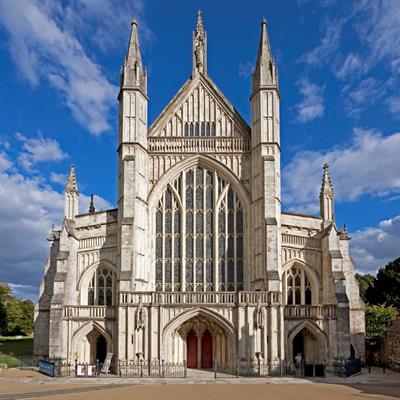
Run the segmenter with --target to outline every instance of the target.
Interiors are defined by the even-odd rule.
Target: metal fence
[[[139,361],[134,361],[118,360],[118,375],[126,377],[138,377],[142,378],[149,377],[174,378],[186,378],[187,374],[187,367],[186,362],[180,363],[174,363],[164,362],[164,360],[156,361],[147,361],[143,360]]]
[[[31,355],[22,355],[16,354],[12,352],[8,353],[4,353],[0,352],[0,363],[2,364],[6,364],[10,368],[31,369],[34,367],[33,356]]]
[[[236,361],[228,363],[222,363],[214,360],[214,374],[215,378],[238,377],[261,377],[268,376],[279,377],[295,374],[291,367],[290,363],[280,362],[270,362],[258,360],[253,362],[249,362],[236,360]]]
[[[335,374],[341,377],[349,377],[360,372],[361,372],[361,359],[357,358],[355,359],[335,359],[334,363],[333,364]]]

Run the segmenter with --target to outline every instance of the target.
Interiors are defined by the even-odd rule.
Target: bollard
[[[368,365],[368,373],[371,373],[371,365]]]
[[[185,359],[183,363],[184,365],[184,378],[187,378],[187,364]]]
[[[217,379],[217,361],[215,358],[214,363],[214,378]]]
[[[78,361],[79,360],[75,359],[75,379],[77,376],[77,371],[78,365]]]

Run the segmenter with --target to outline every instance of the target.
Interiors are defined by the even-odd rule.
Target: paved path
[[[346,379],[330,376],[324,379],[309,379],[288,377],[280,378],[223,378],[215,380],[212,372],[191,370],[187,379],[112,378],[88,379],[68,377],[64,378],[50,378],[32,371],[9,370],[0,374],[0,400],[34,399],[59,400],[123,400],[127,399],[166,400],[186,399],[195,400],[212,400],[275,399],[284,400],[288,399],[303,400],[345,400],[372,399],[377,400],[400,399],[400,374],[389,371],[384,375],[380,369],[374,369],[371,374],[365,373]]]

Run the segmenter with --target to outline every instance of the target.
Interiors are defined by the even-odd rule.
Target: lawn
[[[0,336],[0,364],[6,363],[10,367],[22,367],[31,365],[32,361],[33,349],[33,337],[4,337]]]

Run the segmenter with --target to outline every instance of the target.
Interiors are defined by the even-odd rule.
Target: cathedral
[[[62,228],[51,232],[51,246],[35,312],[34,354],[36,358],[60,358],[70,363],[103,361],[107,352],[117,360],[186,363],[188,368],[211,368],[214,360],[220,363],[264,361],[269,363],[292,362],[299,352],[306,363],[331,365],[337,358],[364,357],[364,306],[360,298],[354,264],[349,254],[349,237],[346,228],[337,229],[334,212],[334,192],[327,165],[323,166],[319,216],[281,211],[280,122],[280,101],[278,69],[272,54],[265,19],[261,22],[261,31],[250,96],[251,120],[249,125],[211,79],[207,71],[207,35],[199,12],[193,38],[191,75],[152,124],[148,124],[147,74],[143,64],[138,37],[138,23],[133,20],[127,53],[121,70],[119,95],[118,202],[116,209],[96,211],[92,201],[88,212],[79,213],[79,193],[75,169],[72,165],[65,190],[65,215]]]

